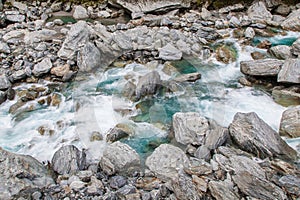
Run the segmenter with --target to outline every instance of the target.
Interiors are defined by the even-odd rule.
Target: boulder
[[[89,72],[96,68],[101,66],[101,57],[102,57],[99,50],[98,49],[93,43],[89,42],[87,42],[83,48],[82,48],[78,54],[77,59],[77,64],[81,72]],[[101,67],[105,67],[107,66],[103,66]]]
[[[105,173],[109,175],[113,175],[113,174],[117,173],[120,175],[129,176],[133,175],[134,172],[140,171],[140,160],[139,156],[136,151],[126,144],[125,144],[118,141],[107,146],[99,163],[100,166]]]
[[[131,131],[129,127],[125,124],[117,124],[114,128],[110,129],[106,136],[106,141],[109,142],[114,142],[126,137],[128,137],[131,133]]]
[[[250,19],[254,20],[258,20],[263,21],[270,20],[272,19],[272,15],[267,9],[264,2],[260,1],[253,4],[248,8],[247,13]]]
[[[152,95],[156,93],[159,88],[161,88],[162,84],[159,73],[157,71],[153,71],[149,73],[140,78],[137,85],[136,90],[136,99],[138,100],[143,97],[148,95]]]
[[[163,59],[164,60],[181,60],[182,56],[182,52],[173,46],[172,44],[168,43],[168,44],[160,49],[159,50],[159,58]]]
[[[6,92],[0,90],[0,105],[6,101],[7,100],[7,96]]]
[[[23,155],[18,155],[7,151],[0,148],[0,174],[1,172],[0,181],[0,199],[13,199],[13,196],[18,194],[20,192],[25,190],[29,188],[34,189],[40,190],[45,187],[49,186],[50,184],[54,184],[54,181],[50,175],[46,167],[39,162],[31,156]]]
[[[58,33],[54,30],[47,29],[43,29],[41,30],[30,32],[26,32],[24,39],[25,44],[29,44],[28,45],[35,43],[40,43],[44,41],[50,41],[55,38],[55,37],[57,34]]]
[[[291,83],[300,83],[300,59],[289,59],[285,61],[280,71],[279,71],[277,80],[278,82]]]
[[[9,14],[7,15],[6,16],[6,20],[8,20],[10,22],[15,23],[19,23],[24,22],[25,18],[25,15],[19,14]]]
[[[75,146],[71,145],[67,145],[62,147],[58,150],[55,153],[53,157],[51,162],[53,170],[59,174],[63,175],[66,174],[72,174],[85,169],[86,165],[86,155],[84,151],[82,151],[78,150]]]
[[[227,182],[223,181],[210,181],[208,185],[210,191],[212,196],[217,200],[223,200],[227,199],[234,200],[238,200],[240,199],[234,192],[233,188],[229,186]]]
[[[179,82],[186,82],[186,81],[190,82],[194,82],[200,79],[201,78],[201,74],[197,72],[193,73],[185,74],[182,74],[173,79],[174,81]]]
[[[74,19],[85,19],[89,17],[87,10],[82,6],[78,5],[77,7],[76,5],[73,15]]]
[[[33,70],[32,71],[35,76],[37,76],[37,77],[47,73],[51,70],[52,66],[52,62],[51,62],[50,58],[44,58],[43,60],[35,65],[34,66]]]
[[[280,59],[284,60],[290,58],[292,56],[291,51],[291,47],[290,47],[286,45],[277,45],[272,47],[268,50],[271,55],[278,59]]]
[[[297,157],[297,152],[293,149],[267,124],[263,120],[258,117],[256,113],[252,112],[250,113],[237,113],[234,117],[233,121],[229,127],[230,134],[233,140],[240,148],[244,150],[252,153],[261,158],[276,157],[287,160],[295,160]]]
[[[300,18],[299,20],[300,13],[300,9],[296,9],[298,10],[295,10],[287,16],[285,20],[281,23],[281,27],[286,30],[299,31],[300,31]]]
[[[146,159],[146,166],[160,178],[168,180],[178,176],[178,170],[184,167],[184,165],[188,165],[189,161],[185,153],[179,148],[169,144],[161,144],[160,146],[156,148],[152,154]]]
[[[4,75],[0,75],[0,90],[4,90],[8,89],[11,85],[10,81],[9,80],[6,76],[7,75],[2,74]]]
[[[205,137],[209,130],[209,123],[207,119],[198,113],[188,112],[190,113],[175,113],[173,116],[173,127],[176,141],[180,143],[185,145],[189,144],[193,144],[198,145],[203,144],[203,141]]]
[[[10,47],[5,43],[0,41],[0,53],[4,53],[8,54],[12,51],[10,51]]]
[[[59,77],[63,77],[64,76],[70,72],[70,65],[68,64],[64,64],[66,65],[62,65],[54,67],[51,69],[50,73],[54,75]]]
[[[288,106],[295,105],[300,105],[300,86],[292,86],[288,88],[277,87],[273,88],[272,92],[272,96],[275,102],[286,107]]]
[[[279,72],[284,62],[285,61],[274,59],[264,59],[260,60],[256,60],[246,61],[242,61],[240,64],[240,69],[242,73],[246,75],[257,76],[276,76]]]
[[[280,135],[289,137],[293,138],[300,137],[300,106],[297,106],[289,108],[283,112],[280,124],[280,128],[279,131]]]
[[[280,185],[285,188],[288,192],[292,194],[297,195],[299,196],[300,192],[300,177],[295,176],[291,175],[288,175],[281,177],[279,180]]]
[[[298,38],[292,45],[291,50],[292,54],[297,56],[300,57],[300,38]]]

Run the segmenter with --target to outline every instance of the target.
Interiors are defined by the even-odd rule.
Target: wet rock
[[[70,174],[75,173],[81,170],[84,170],[86,166],[86,157],[85,152],[82,151],[82,152],[78,150],[75,146],[71,145],[61,147],[58,151],[56,151],[52,159],[51,163],[54,171],[55,171],[59,174]]]
[[[297,56],[300,57],[300,38],[298,38],[292,45],[291,50],[292,54]]]
[[[251,87],[252,86],[252,82],[250,81],[245,77],[241,77],[239,80],[239,82],[241,85]]]
[[[245,75],[258,76],[276,76],[279,72],[284,62],[284,61],[273,59],[262,59],[264,60],[246,61],[242,61],[240,64],[240,66],[241,72],[245,74]]]
[[[32,71],[35,76],[40,76],[49,72],[52,67],[52,63],[50,59],[51,58],[44,58],[42,61],[35,65],[34,66]]]
[[[140,78],[136,88],[136,99],[138,100],[143,97],[148,95],[152,95],[155,94],[162,85],[162,81],[161,81],[159,73],[157,71],[153,71],[149,73]]]
[[[95,141],[99,141],[103,140],[103,137],[101,133],[97,131],[93,131],[91,134],[90,139],[91,142]]]
[[[164,179],[168,179],[173,178],[177,176],[178,169],[182,168],[184,165],[189,163],[189,161],[187,157],[183,151],[179,148],[172,145],[166,144],[161,144],[160,146],[156,148],[154,152],[146,159],[146,166],[160,178]]]
[[[300,18],[299,20],[300,13],[300,9],[296,10],[295,10],[287,16],[287,18],[281,23],[281,27],[286,30],[299,31],[300,31]]]
[[[300,192],[300,178],[292,175],[288,175],[281,177],[279,180],[280,185],[285,188],[288,192],[292,194],[297,195],[299,196]]]
[[[258,51],[253,52],[251,53],[251,57],[255,60],[261,60],[266,58],[266,54],[265,53]]]
[[[77,59],[77,63],[80,71],[84,72],[88,72],[101,66],[101,59],[102,55],[101,55],[99,50],[98,49],[93,43],[89,42],[81,49],[81,50],[78,54]],[[105,67],[104,65],[103,67]]]
[[[17,195],[19,192],[28,188],[32,188],[41,189],[50,185],[54,183],[53,179],[48,173],[46,167],[37,161],[37,160],[30,156],[13,154],[0,148],[0,170],[1,174],[0,181],[0,199],[12,199],[13,195]]]
[[[73,14],[74,19],[85,19],[89,17],[88,14],[87,10],[82,6],[78,5],[80,6],[76,6]]]
[[[300,83],[300,59],[289,59],[285,61],[278,75],[277,81],[279,82],[292,83]]]
[[[186,81],[190,82],[194,82],[200,79],[201,78],[201,74],[197,72],[194,73],[186,74],[184,74],[180,75],[175,78],[174,77],[174,81],[179,82],[186,82]]]
[[[291,86],[293,87],[285,88],[277,87],[273,88],[272,92],[272,96],[273,96],[275,102],[287,107],[287,106],[296,105],[300,105],[300,87],[296,86]]]
[[[4,90],[8,89],[11,85],[11,84],[8,78],[4,75],[0,75],[0,90]]]
[[[258,48],[265,49],[269,49],[271,47],[272,43],[268,40],[265,40],[261,42],[257,45]]]
[[[13,100],[15,98],[16,92],[11,86],[10,89],[9,87],[7,91],[6,92],[8,101],[9,100]]]
[[[125,85],[122,91],[123,96],[131,100],[134,100],[136,89],[136,85],[130,81],[128,81]]]
[[[280,128],[279,133],[280,135],[289,137],[293,138],[300,137],[300,106],[297,106],[289,108],[283,112],[280,124]]]
[[[10,51],[10,47],[5,43],[0,41],[0,53],[4,53],[8,54],[12,51]]]
[[[239,27],[241,23],[240,24],[240,20],[236,17],[235,16],[231,17],[231,19],[229,21],[229,26],[233,28],[235,28]]]
[[[248,8],[247,13],[249,17],[250,18],[254,20],[259,20],[263,21],[270,20],[272,19],[272,15],[267,9],[265,5],[266,4],[261,1],[258,2],[253,4]]]
[[[114,128],[110,129],[107,135],[106,136],[106,141],[109,142],[113,142],[117,141],[121,139],[129,136],[131,132],[131,130],[129,130],[126,124],[117,124]]]
[[[126,175],[131,176],[134,172],[139,171],[140,167],[140,161],[139,156],[136,152],[136,151],[126,144],[125,144],[118,141],[111,144],[106,148],[100,161],[99,164],[102,169],[106,174],[111,175],[117,173],[121,175]]]
[[[273,56],[278,59],[280,59],[284,60],[290,58],[292,56],[291,53],[291,48],[289,46],[285,45],[276,45],[278,46],[274,46],[269,49],[269,53]]]
[[[4,103],[7,99],[7,94],[3,91],[0,90],[0,104]]]
[[[160,49],[159,50],[159,58],[163,59],[164,60],[181,60],[182,56],[182,52],[173,46],[172,44],[168,43],[168,44]]]
[[[272,157],[277,157],[288,160],[295,160],[297,156],[297,152],[288,145],[274,130],[255,114],[256,113],[250,112],[252,113],[237,113],[234,117],[233,121],[229,127],[230,134],[235,143],[239,145],[241,149],[252,153],[261,158]]]
[[[222,200],[229,199],[236,200],[240,199],[234,192],[232,187],[231,189],[225,181],[210,181],[208,185],[210,191],[213,197],[217,200]]]

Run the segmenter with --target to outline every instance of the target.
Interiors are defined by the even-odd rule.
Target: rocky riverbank
[[[85,150],[69,145],[61,147],[48,162],[42,163],[31,157],[0,150],[0,168],[1,174],[0,199],[192,199],[299,199],[300,189],[299,154],[279,136],[294,138],[300,137],[300,84],[300,37],[288,45],[274,45],[266,39],[255,46],[260,50],[251,54],[253,59],[237,63],[245,77],[241,77],[239,82],[246,87],[261,86],[272,95],[275,101],[285,106],[296,105],[288,108],[282,115],[279,133],[275,131],[255,113],[237,113],[228,127],[222,127],[212,119],[207,118],[196,112],[177,112],[172,117],[172,123],[168,129],[169,143],[153,145],[158,148],[149,156],[141,159],[139,154],[133,148],[118,140],[131,136],[131,130],[121,124],[112,129],[105,135],[93,129],[90,137],[91,142],[105,139],[108,143],[102,156],[93,160]],[[137,79],[131,74],[126,74],[126,83],[120,94],[130,102],[138,102],[150,96],[154,96],[162,90],[177,92],[180,83],[194,82],[202,78],[200,72],[191,72],[177,75],[173,61],[195,58],[205,61],[213,59],[222,64],[229,64],[237,62],[237,50],[226,39],[233,37],[241,46],[252,45],[255,37],[267,38],[277,35],[285,35],[287,31],[300,32],[300,5],[286,5],[276,1],[259,1],[249,6],[237,4],[216,10],[208,10],[206,6],[190,11],[191,2],[178,0],[170,2],[142,1],[138,4],[122,1],[110,1],[87,7],[70,3],[33,1],[29,3],[12,1],[0,2],[0,104],[6,104],[11,101],[9,112],[16,122],[21,121],[29,112],[48,107],[59,108],[66,97],[61,93],[68,84],[82,80],[86,76],[93,73],[101,73],[110,68],[121,68],[129,63],[136,62],[148,66],[152,71]],[[55,130],[41,125],[37,130],[41,136],[55,134]],[[163,71],[173,78],[166,80],[156,70],[160,65],[164,66]],[[62,129],[67,126],[67,122],[56,121],[56,129]],[[80,109],[80,102],[77,102],[75,109]],[[83,127],[85,131],[94,127]],[[213,44],[217,40],[221,40],[219,44]]]

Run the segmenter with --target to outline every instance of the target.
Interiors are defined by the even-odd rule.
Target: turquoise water
[[[262,42],[262,41],[267,40],[271,42],[272,44],[272,46],[283,45],[291,46],[297,39],[297,37],[291,37],[281,38],[277,38],[271,37],[273,38],[263,37],[256,37],[253,39],[253,43],[255,46]]]

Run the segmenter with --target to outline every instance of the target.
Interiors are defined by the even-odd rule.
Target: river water
[[[131,136],[123,141],[137,150],[142,156],[150,153],[157,144],[168,142],[167,136],[171,123],[172,115],[177,112],[198,112],[207,117],[213,119],[223,126],[228,126],[236,112],[255,112],[274,129],[278,131],[281,115],[286,108],[274,102],[270,94],[257,88],[243,87],[238,82],[239,77],[244,76],[240,73],[239,62],[251,59],[250,53],[258,49],[251,46],[241,46],[234,38],[219,42],[232,44],[237,53],[237,59],[235,63],[225,64],[218,62],[212,54],[208,60],[202,60],[195,58],[186,58],[182,61],[172,64],[178,68],[168,73],[163,65],[159,65],[155,68],[160,74],[165,90],[160,91],[156,96],[147,98],[135,103],[125,99],[122,95],[122,90],[128,79],[137,82],[138,78],[152,71],[151,65],[143,65],[135,63],[128,64],[123,68],[111,68],[105,71],[92,74],[79,75],[74,82],[68,84],[61,92],[62,101],[59,107],[42,107],[30,112],[22,113],[17,116],[9,114],[8,110],[15,101],[6,102],[0,106],[0,146],[14,152],[31,155],[41,161],[50,160],[57,149],[66,144],[73,144],[79,148],[87,148],[88,158],[98,160],[107,144],[105,138],[106,133],[117,124],[122,123],[132,132]],[[167,85],[173,77],[181,73],[196,72],[202,73],[202,78],[194,83],[177,83],[175,89]],[[300,35],[292,32],[285,36],[278,36],[271,38],[271,42],[276,45],[290,42]],[[105,140],[95,141],[91,141],[91,134],[95,131],[103,135]],[[300,139],[286,140],[294,148],[300,143]],[[37,131],[42,125],[47,130],[43,136]],[[18,86],[14,89],[19,90],[32,86],[27,84]],[[265,38],[255,38],[260,41]]]

